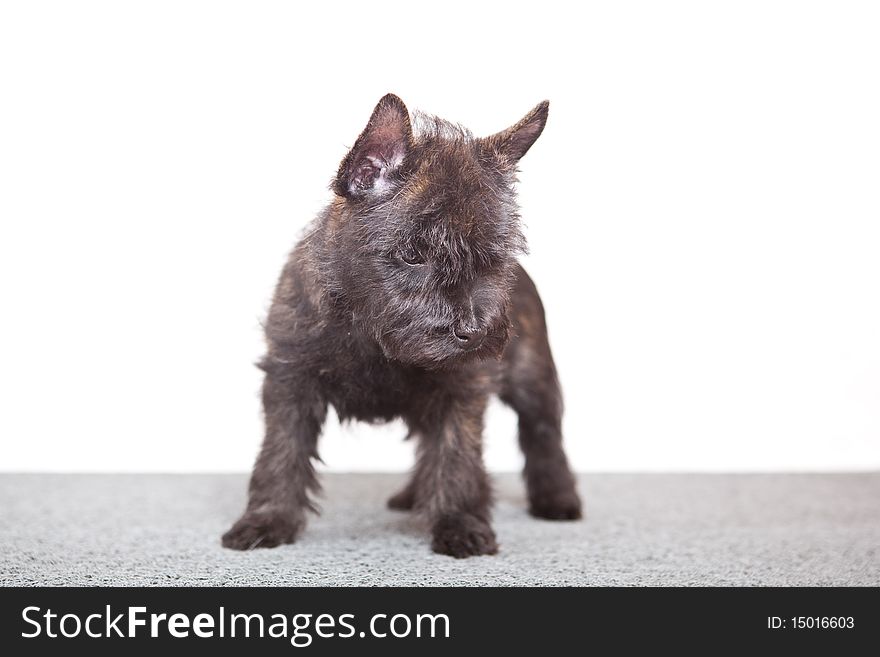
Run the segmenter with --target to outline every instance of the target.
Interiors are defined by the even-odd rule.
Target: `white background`
[[[6,2],[0,5],[0,316],[0,470],[246,470],[260,441],[259,373],[252,365],[263,351],[260,327],[280,266],[303,227],[330,197],[326,184],[382,94],[393,90],[410,105],[466,124],[481,135],[507,127],[543,98],[552,100],[548,129],[522,162],[521,201],[532,251],[526,262],[543,295],[567,402],[566,441],[573,464],[581,470],[823,470],[880,468],[880,22],[876,2],[778,2],[441,3],[151,2]],[[332,419],[321,445],[329,469],[404,470],[413,456],[400,427],[340,426]],[[519,468],[514,417],[498,405],[487,419],[487,461],[493,471]]]

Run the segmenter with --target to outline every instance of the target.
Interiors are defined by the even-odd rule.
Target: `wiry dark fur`
[[[513,189],[517,163],[542,132],[549,104],[541,103],[516,125],[491,137],[478,139],[464,129],[433,117],[415,115],[415,129],[401,99],[389,94],[379,102],[368,125],[342,163],[332,186],[335,197],[294,250],[283,271],[266,324],[268,352],[262,362],[266,436],[251,479],[249,501],[244,515],[223,537],[224,546],[241,550],[293,542],[305,524],[306,511],[314,508],[308,495],[319,488],[312,462],[317,456],[317,439],[330,404],[341,418],[383,422],[401,416],[418,440],[418,459],[410,484],[388,501],[391,508],[423,510],[432,525],[434,551],[458,557],[496,553],[497,545],[490,523],[491,491],[480,453],[483,415],[490,394],[497,394],[519,414],[519,441],[526,458],[525,475],[532,514],[549,519],[579,519],[582,510],[561,443],[562,402],[538,293],[515,257],[524,247]]]

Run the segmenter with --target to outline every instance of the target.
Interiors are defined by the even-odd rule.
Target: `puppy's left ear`
[[[549,111],[549,101],[545,100],[532,109],[526,116],[513,126],[494,135],[481,139],[482,143],[511,163],[515,164],[530,148],[541,134],[545,126]]]
[[[381,191],[388,186],[389,181],[400,168],[412,146],[412,130],[408,111],[402,100],[395,95],[389,93],[382,98],[376,106],[366,127],[340,165],[333,188],[336,193],[347,198],[357,198]]]

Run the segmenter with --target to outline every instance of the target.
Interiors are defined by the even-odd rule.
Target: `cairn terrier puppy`
[[[569,520],[581,517],[581,505],[562,445],[562,402],[539,294],[516,257],[525,248],[514,190],[518,162],[543,132],[550,104],[542,102],[512,127],[484,139],[440,118],[410,112],[398,97],[389,93],[379,101],[365,129],[342,161],[332,185],[334,197],[293,250],[278,283],[265,328],[269,351],[259,365],[265,373],[262,395],[265,418],[265,438],[250,481],[248,507],[222,540],[225,547],[242,550],[294,542],[302,530],[319,486],[314,468],[319,434],[329,406],[342,418],[376,422],[402,418],[418,443],[418,459],[409,483],[387,502],[392,509],[422,511],[431,526],[433,551],[456,557],[493,554],[499,549],[490,522],[491,488],[482,460],[481,434],[487,401],[493,393],[517,412],[530,512],[541,519]]]

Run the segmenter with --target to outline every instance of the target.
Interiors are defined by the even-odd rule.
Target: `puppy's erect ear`
[[[547,120],[550,102],[545,100],[532,109],[526,116],[513,126],[494,135],[481,139],[482,143],[502,156],[512,163],[516,163],[530,148],[542,133]]]
[[[362,197],[370,193],[380,193],[388,184],[389,180],[400,168],[412,144],[412,131],[408,111],[401,99],[390,93],[382,98],[376,106],[366,127],[340,165],[333,188],[336,193],[347,198]]]

